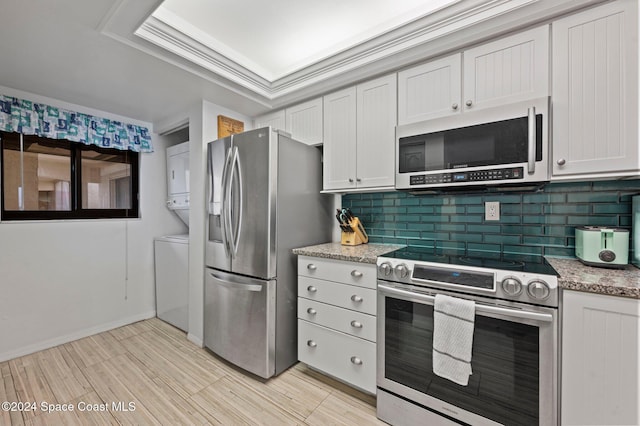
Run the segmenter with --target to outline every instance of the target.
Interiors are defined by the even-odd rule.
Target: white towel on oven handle
[[[468,386],[469,377],[472,373],[471,362],[475,315],[475,302],[471,300],[466,300],[439,294],[435,296],[434,311],[433,354],[433,373],[463,386]]]

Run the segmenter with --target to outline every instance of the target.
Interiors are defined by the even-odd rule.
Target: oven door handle
[[[550,314],[540,313],[500,307],[482,304],[483,303],[475,303],[476,312],[485,313],[504,315],[520,319],[526,319],[543,322],[552,322],[554,317]],[[423,294],[388,286],[382,284],[378,284],[378,288],[387,294],[410,298],[418,302],[423,302],[426,304],[433,305],[435,301],[435,296]]]

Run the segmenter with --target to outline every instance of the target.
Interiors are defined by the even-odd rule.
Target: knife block
[[[366,241],[363,241],[357,233],[353,232],[348,232],[342,231],[341,234],[341,244],[344,245],[350,246],[354,246],[366,243]]]
[[[367,243],[368,241],[368,236],[362,225],[357,217],[355,217],[350,221],[349,225],[351,228],[351,232],[341,231],[341,244],[343,245],[354,246]]]

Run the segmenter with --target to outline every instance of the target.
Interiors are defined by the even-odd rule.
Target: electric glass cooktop
[[[444,254],[441,250],[430,248],[413,247],[409,246],[386,254],[380,257],[385,258],[403,259],[418,262],[431,262],[444,264],[470,266],[496,270],[515,271],[557,276],[559,275],[543,256],[497,253],[475,253],[462,252],[454,254],[448,253]]]

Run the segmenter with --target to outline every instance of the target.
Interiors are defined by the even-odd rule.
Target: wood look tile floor
[[[0,363],[0,402],[35,403],[35,409],[19,411],[0,410],[0,425],[261,425],[385,425],[375,415],[375,398],[358,391],[299,364],[276,377],[266,381],[247,374],[188,341],[184,333],[158,319],[154,318],[95,335],[23,357]],[[74,411],[64,411],[64,403]],[[50,414],[42,409],[52,407]]]

